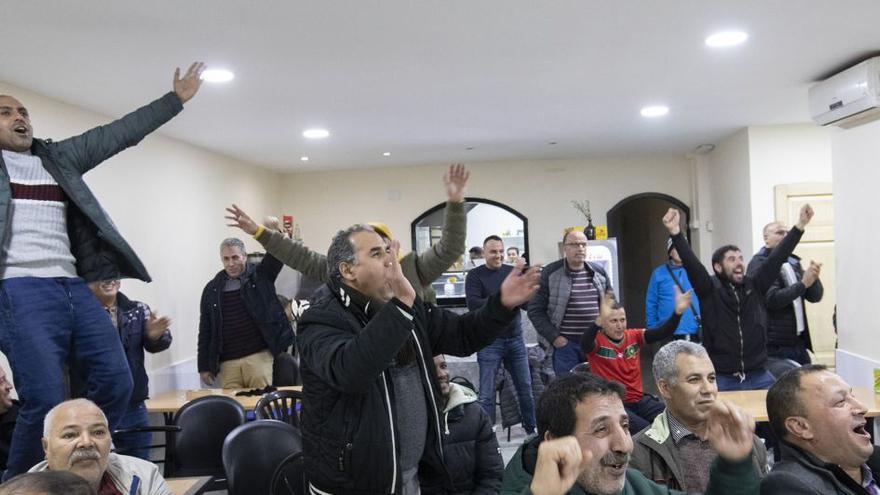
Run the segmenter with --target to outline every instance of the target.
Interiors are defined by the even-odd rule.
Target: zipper
[[[338,460],[338,465],[339,471],[343,472],[347,471],[345,470],[346,464],[345,460],[350,454],[353,449],[353,443],[346,443],[344,447],[341,451]]]
[[[393,405],[391,401],[388,386],[387,377],[384,371],[381,374],[383,382],[387,408],[388,406],[388,413],[392,447],[392,474],[391,493],[396,493],[397,470],[396,447],[396,442],[394,430],[395,425],[394,422],[392,409]]]
[[[741,302],[735,287],[732,283],[731,286],[734,296],[737,302],[737,320],[740,342],[740,346],[741,376],[740,378],[742,383],[745,379],[744,360],[744,344],[742,328],[741,321]]]
[[[419,340],[414,329],[411,332],[415,340],[420,360],[422,364],[422,368],[425,376],[426,391],[431,400],[433,415],[435,420],[438,444],[440,452],[440,458],[443,459],[443,452],[442,431],[440,427],[439,416],[439,412],[434,395],[431,379],[428,373],[427,367]]]

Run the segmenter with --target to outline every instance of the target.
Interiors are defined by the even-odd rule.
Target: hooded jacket
[[[440,397],[432,356],[442,353],[458,356],[470,355],[494,340],[514,318],[515,313],[501,305],[500,294],[490,297],[485,307],[460,316],[417,299],[410,309],[395,298],[377,310],[364,324],[356,316],[347,293],[332,281],[313,296],[313,303],[300,319],[298,340],[304,394],[302,424],[305,467],[312,488],[325,493],[372,493],[399,494],[401,489],[398,439],[407,432],[398,431],[394,415],[395,393],[393,383],[387,371],[398,352],[406,342],[413,342],[425,396],[410,399],[426,401],[428,416],[427,438],[419,469],[419,479],[444,479],[446,488],[451,488],[451,481],[444,465],[442,419],[439,408]]]
[[[496,436],[488,417],[479,404],[476,392],[465,386],[450,382],[450,389],[446,405],[442,412],[444,421],[440,425],[444,428],[443,435],[444,461],[452,478],[453,490],[446,490],[429,480],[422,480],[421,489],[424,494],[496,494],[500,488],[504,466]]]
[[[804,232],[794,226],[767,259],[753,274],[745,274],[741,284],[735,284],[723,277],[709,275],[681,233],[671,237],[699,300],[703,329],[703,344],[707,350],[717,373],[729,375],[764,370],[767,359],[767,325],[766,294],[778,276],[782,264],[788,259]]]
[[[133,457],[111,453],[110,452],[106,472],[110,477],[115,487],[124,494],[131,495],[173,495],[155,464]],[[48,461],[42,461],[29,470],[29,472],[48,471]]]

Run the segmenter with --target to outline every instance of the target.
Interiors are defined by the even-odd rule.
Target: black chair
[[[171,434],[180,432],[182,429],[178,426],[169,425],[165,426],[152,426],[113,430],[112,435],[114,441],[119,438],[138,433],[164,433],[164,443],[160,444],[150,444],[146,448],[151,451],[157,449],[164,449],[164,458],[160,459],[149,458],[150,462],[163,465],[163,475],[167,477],[170,475],[170,459],[169,455],[172,438]],[[117,448],[112,451],[122,455],[131,455],[138,449],[133,447],[127,448]]]
[[[299,429],[277,420],[258,420],[239,426],[230,433],[223,444],[222,457],[227,479],[228,495],[269,494],[275,472],[285,459],[293,454],[302,452],[302,438]]]
[[[229,433],[246,421],[246,411],[236,400],[230,397],[218,395],[210,395],[195,399],[187,403],[176,412],[173,419],[174,425],[181,428],[181,432],[173,434],[171,461],[172,466],[171,475],[176,477],[199,476],[212,476],[211,489],[220,489],[225,478],[222,456],[224,441]]]
[[[299,369],[295,358],[287,352],[283,352],[274,358],[273,365],[273,378],[272,385],[276,387],[298,385],[300,380],[299,373]]]
[[[304,495],[308,493],[307,484],[307,480],[305,474],[303,453],[299,452],[288,456],[278,467],[272,477],[272,481],[270,495]]]
[[[256,419],[272,419],[284,422],[296,427],[300,427],[300,411],[297,409],[302,406],[303,393],[299,391],[289,390],[279,390],[265,394],[257,403],[254,410]]]
[[[777,379],[785,372],[801,366],[799,363],[791,359],[784,358],[768,357],[766,365],[769,372]]]

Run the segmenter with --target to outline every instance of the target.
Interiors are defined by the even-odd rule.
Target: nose
[[[610,444],[611,451],[622,453],[631,453],[633,449],[632,439],[627,428],[621,425],[615,425]]]
[[[863,404],[854,396],[852,396],[852,401],[853,415],[858,416],[862,416],[866,415],[868,411],[867,407]]]

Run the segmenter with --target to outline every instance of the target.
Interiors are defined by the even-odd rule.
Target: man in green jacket
[[[536,456],[524,456],[522,450],[510,462],[505,473],[503,493],[511,489],[514,480],[523,485],[520,493],[539,495],[617,495],[671,495],[683,493],[655,483],[628,466],[633,444],[628,431],[627,416],[622,402],[624,393],[622,385],[592,375],[575,374],[555,380],[548,388],[538,403],[538,423],[541,441]],[[758,493],[758,477],[751,458],[754,423],[751,417],[736,406],[716,400],[709,416],[708,437],[718,457],[712,465],[709,484],[705,493],[713,495],[741,495]]]
[[[464,201],[466,185],[470,174],[462,164],[450,165],[448,172],[444,176],[444,184],[448,200],[446,204],[443,230],[439,242],[422,253],[411,252],[401,258],[400,263],[404,275],[416,291],[418,297],[427,303],[436,303],[436,296],[430,285],[440,276],[465,252],[466,224],[467,220]],[[227,208],[229,225],[238,227],[261,243],[269,253],[287,265],[306,276],[326,283],[329,279],[326,255],[311,250],[300,242],[292,240],[280,232],[257,225],[237,204]],[[368,224],[389,244],[392,237],[390,231],[386,225],[376,222]]]
[[[193,63],[182,78],[179,69],[174,74],[172,92],[114,122],[61,141],[34,139],[29,114],[23,104],[11,96],[0,96],[0,300],[0,349],[9,359],[22,405],[13,436],[6,478],[26,471],[42,459],[41,437],[45,413],[65,399],[64,366],[68,363],[88,380],[89,397],[104,410],[112,429],[126,410],[132,390],[132,380],[117,331],[86,283],[130,277],[150,282],[147,271],[84,182],[83,175],[106,159],[135,144],[179,113],[199,89],[204,63]]]

